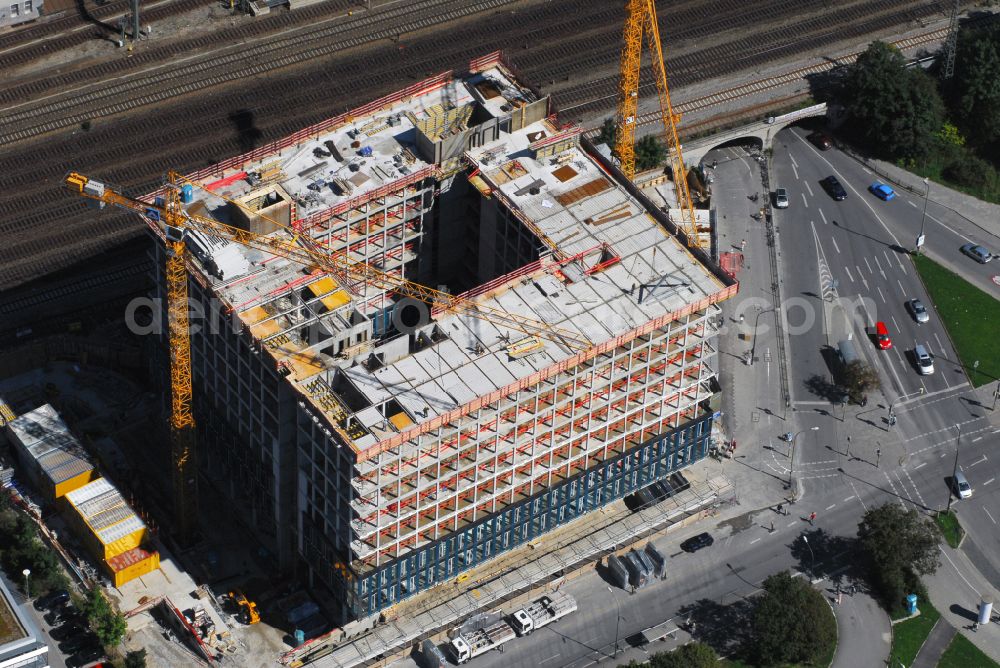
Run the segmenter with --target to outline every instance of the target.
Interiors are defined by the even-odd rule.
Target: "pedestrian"
[[[809,516],[809,522],[812,527],[814,525],[814,521],[816,517],[816,513],[812,512]]]
[[[774,523],[775,522],[771,521],[770,526],[769,533],[773,533],[775,530]]]
[[[784,509],[783,504],[778,504],[776,511],[779,514],[783,515],[784,514],[783,507]]]
[[[740,246],[742,251],[745,249],[747,242],[745,239],[743,239]]]
[[[713,160],[712,167],[714,170],[717,166],[717,160]]]
[[[742,323],[744,322],[745,318],[745,314],[743,314],[741,313],[739,317],[739,322]]]

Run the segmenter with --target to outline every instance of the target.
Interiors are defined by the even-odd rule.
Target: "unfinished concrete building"
[[[190,234],[192,297],[213,315],[192,338],[192,356],[202,469],[230,498],[246,523],[284,566],[305,575],[333,613],[344,620],[373,614],[705,457],[714,413],[716,303],[733,295],[738,287],[700,252],[690,253],[679,230],[578,135],[551,116],[550,102],[521,81],[495,53],[473,62],[463,74],[446,73],[189,177],[204,187],[184,196],[188,210],[277,235],[289,235],[274,223],[290,220],[298,242],[551,326],[545,334],[428,306],[388,290],[198,234]],[[157,267],[163,267],[163,244],[156,243]]]

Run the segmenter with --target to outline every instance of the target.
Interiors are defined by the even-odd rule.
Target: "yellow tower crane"
[[[561,342],[572,350],[584,350],[593,346],[590,341],[578,333],[418,284],[379,270],[367,264],[350,261],[345,252],[329,254],[311,243],[311,239],[286,225],[276,233],[260,235],[185,211],[180,201],[179,190],[185,184],[201,187],[171,170],[161,201],[152,204],[126,195],[102,183],[75,172],[69,173],[64,180],[65,186],[74,193],[92,200],[142,214],[158,232],[167,247],[166,277],[170,356],[173,484],[175,520],[180,537],[192,537],[197,520],[196,446],[192,405],[192,383],[188,310],[188,287],[184,235],[185,230],[194,230],[289,259],[304,266],[316,266],[343,281],[358,282],[418,300],[444,312],[470,315],[513,330]]]
[[[675,188],[682,219],[680,227],[685,231],[689,246],[701,246],[693,203],[688,185],[677,129],[680,116],[674,113],[671,104],[656,13],[655,0],[628,0],[621,57],[615,150],[623,172],[631,181],[635,175],[635,133],[637,122],[642,47],[644,35],[651,56],[655,83],[657,88],[663,126]]]

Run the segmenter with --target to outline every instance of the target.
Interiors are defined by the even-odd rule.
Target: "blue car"
[[[889,186],[880,182],[874,182],[869,187],[869,191],[884,201],[888,201],[894,199],[896,195],[893,189]]]

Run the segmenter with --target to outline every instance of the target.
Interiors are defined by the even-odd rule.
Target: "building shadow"
[[[255,117],[254,112],[246,109],[241,109],[230,113],[228,119],[233,125],[237,135],[237,140],[240,147],[240,152],[245,153],[253,150],[257,147],[264,134],[255,126]]]
[[[755,601],[743,598],[728,605],[723,605],[716,601],[708,599],[701,599],[693,603],[681,607],[677,617],[679,626],[686,627],[689,618],[694,627],[686,629],[694,639],[712,646],[720,656],[738,657],[747,655],[752,645],[752,619]]]
[[[99,19],[92,14],[87,7],[84,0],[76,0],[76,4],[78,15],[85,21],[97,27],[110,34],[118,34],[120,31],[120,26],[108,23]]]

